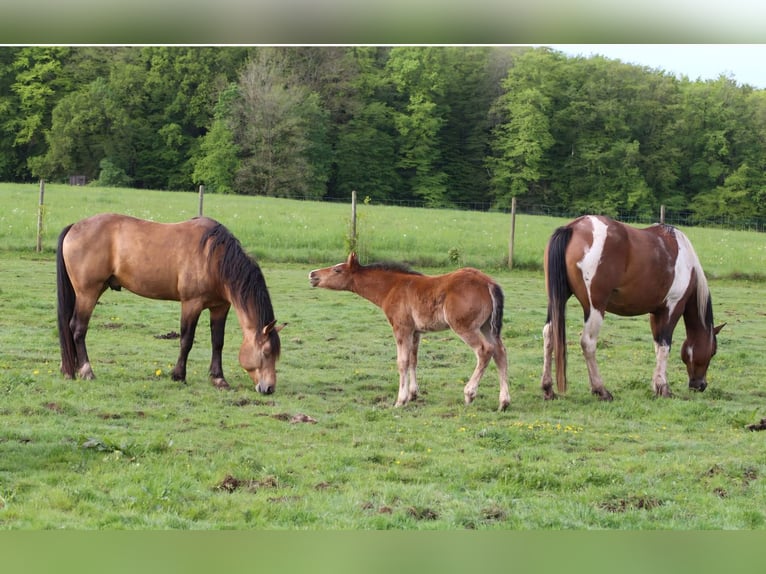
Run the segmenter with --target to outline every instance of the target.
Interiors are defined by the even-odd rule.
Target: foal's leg
[[[225,330],[226,320],[230,305],[224,305],[210,309],[210,326],[211,332],[212,354],[209,374],[214,387],[222,389],[229,389],[230,387],[224,377],[222,366],[222,351],[224,343]]]
[[[498,370],[500,386],[499,401],[499,411],[504,411],[510,403],[510,397],[507,373],[507,351],[500,337],[493,339],[493,359]]]
[[[397,364],[399,375],[399,389],[397,399],[395,406],[397,407],[405,405],[409,399],[408,381],[410,370],[410,361],[412,356],[413,334],[409,331],[401,330],[395,331],[395,335],[397,347]]]
[[[598,335],[603,321],[603,314],[595,308],[591,308],[588,319],[585,323],[581,339],[581,346],[585,359],[589,375],[591,392],[598,395],[603,400],[611,401],[613,397],[605,387],[600,375],[595,356]]]
[[[464,387],[464,394],[465,404],[468,405],[475,399],[480,381],[489,362],[492,358],[495,352],[493,345],[482,335],[481,330],[477,330],[465,333],[458,333],[462,340],[464,341],[473,349],[477,359],[477,364],[469,380]]]
[[[556,398],[553,388],[552,367],[553,343],[551,330],[553,325],[548,321],[543,328],[543,370],[541,378],[541,387],[543,391],[545,400],[551,400]]]
[[[186,301],[182,303],[180,343],[180,352],[176,364],[171,373],[172,380],[177,381],[186,381],[186,364],[188,356],[193,344],[198,320],[202,310],[198,304],[193,302]]]
[[[417,381],[416,371],[417,369],[419,345],[422,333],[415,331],[412,336],[412,343],[409,355],[409,362],[408,377],[409,381],[408,390],[408,401],[414,401],[419,395],[419,387]]]

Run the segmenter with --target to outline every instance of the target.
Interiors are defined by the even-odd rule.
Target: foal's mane
[[[245,252],[237,238],[222,223],[214,222],[214,225],[205,231],[200,240],[200,249],[204,250],[205,246],[209,243],[208,262],[212,262],[214,254],[220,253],[217,271],[222,281],[228,286],[235,305],[257,315],[259,331],[275,319],[273,308],[262,271],[256,261]],[[271,330],[272,351],[278,356],[280,350],[279,339],[276,335],[276,330]]]
[[[422,275],[422,273],[414,270],[408,265],[403,263],[397,262],[382,261],[368,264],[360,267],[367,270],[376,270],[397,272],[406,274],[417,275]]]

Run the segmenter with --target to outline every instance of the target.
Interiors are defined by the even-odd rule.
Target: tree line
[[[506,210],[514,197],[521,206],[555,205],[572,212],[656,214],[660,205],[702,220],[719,217],[763,219],[766,215],[766,92],[724,76],[706,81],[675,77],[667,72],[600,57],[570,57],[549,48],[368,46],[308,47],[0,47],[0,175],[1,181],[66,181],[74,174],[101,185],[188,191],[203,183],[209,192],[320,199],[348,197],[353,189],[370,202],[412,202],[438,207],[473,205]]]

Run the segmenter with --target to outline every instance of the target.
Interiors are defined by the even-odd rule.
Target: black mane
[[[204,250],[205,246],[209,241],[208,261],[210,262],[215,253],[220,252],[221,256],[218,265],[218,272],[222,281],[229,287],[235,305],[258,317],[258,329],[260,330],[275,319],[273,308],[262,271],[256,261],[245,252],[237,238],[222,224],[216,222],[212,227],[205,231],[200,241],[200,248]],[[271,330],[272,351],[279,357],[280,345],[276,330]]]
[[[403,263],[397,262],[381,261],[383,262],[376,262],[363,266],[366,269],[376,270],[391,271],[415,275],[422,275],[422,273],[414,270],[408,265]]]

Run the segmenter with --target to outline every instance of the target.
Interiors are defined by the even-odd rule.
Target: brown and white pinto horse
[[[551,358],[555,353],[557,388],[560,393],[566,392],[566,343],[565,320],[566,302],[573,293],[584,309],[584,326],[580,342],[587,366],[591,390],[603,400],[613,399],[601,378],[595,358],[597,339],[606,311],[623,317],[649,314],[656,355],[656,364],[651,385],[656,396],[672,396],[666,377],[666,367],[674,329],[683,315],[687,336],[681,350],[681,357],[686,365],[691,389],[703,392],[707,385],[706,374],[710,361],[717,349],[717,336],[723,325],[714,328],[712,302],[705,275],[691,243],[681,231],[670,226],[657,224],[644,229],[638,229],[602,216],[586,215],[555,230],[546,247],[544,261],[548,306],[547,320],[543,330],[544,358],[541,385],[546,399],[556,398],[552,388]]]
[[[119,291],[122,287],[143,297],[181,302],[180,353],[171,375],[173,380],[184,381],[186,377],[186,361],[192,346],[199,316],[204,309],[209,309],[212,346],[210,375],[213,385],[219,388],[229,388],[222,371],[222,352],[227,314],[233,304],[243,332],[239,361],[261,393],[271,394],[276,388],[276,362],[280,354],[279,332],[284,325],[277,326],[269,294],[260,267],[243,250],[238,240],[220,223],[208,218],[195,218],[186,222],[165,224],[114,214],[99,214],[65,227],[59,236],[57,257],[58,321],[63,374],[68,378],[94,378],[85,343],[89,322],[96,303],[107,288]]]
[[[500,383],[499,410],[505,410],[510,402],[507,374],[507,354],[501,337],[504,297],[501,287],[487,275],[473,268],[463,268],[445,275],[429,276],[418,273],[398,264],[384,263],[361,265],[353,251],[345,262],[329,267],[311,271],[309,275],[311,287],[350,291],[370,301],[382,309],[393,329],[397,347],[397,362],[399,374],[399,389],[395,406],[401,406],[416,398],[419,392],[416,374],[418,348],[422,333],[452,329],[475,353],[478,362],[464,389],[465,404],[470,404],[476,396],[479,383],[490,360],[494,360],[498,370]]]

